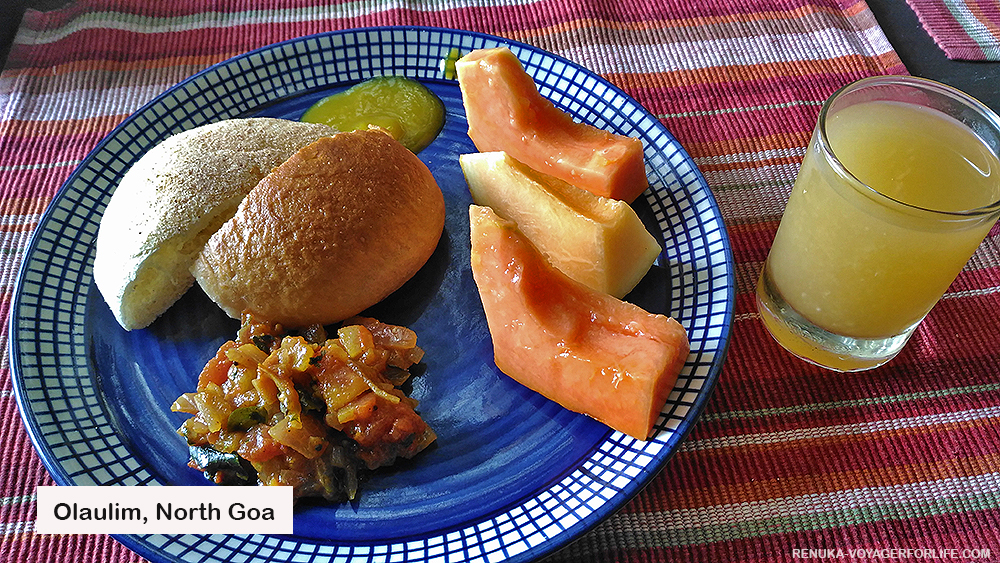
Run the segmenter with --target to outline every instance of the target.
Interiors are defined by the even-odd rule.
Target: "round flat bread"
[[[94,274],[95,282],[121,326],[128,330],[146,327],[176,301],[193,283],[190,267],[210,236],[233,215],[246,194],[265,176],[301,148],[320,138],[336,134],[330,126],[270,118],[229,119],[173,135],[147,152],[126,172],[108,204],[101,223],[95,249]]]

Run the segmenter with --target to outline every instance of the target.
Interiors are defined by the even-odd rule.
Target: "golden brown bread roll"
[[[335,134],[336,130],[328,126],[273,118],[248,118],[227,120],[195,128],[170,137],[148,151],[123,176],[103,215],[96,243],[93,273],[97,285],[120,325],[127,330],[145,327],[174,303],[194,282],[189,270],[208,237],[234,213],[240,201],[264,176],[299,149],[319,138]]]
[[[374,129],[340,134],[321,139],[300,150],[259,182],[241,203],[235,215],[211,237],[190,270],[206,293],[235,319],[245,310],[290,328],[333,323],[356,314],[382,300],[414,275],[432,255],[444,228],[444,197],[428,168],[415,155],[383,131]]]

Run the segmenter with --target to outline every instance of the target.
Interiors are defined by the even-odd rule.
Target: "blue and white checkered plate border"
[[[438,443],[400,469],[375,476],[363,486],[359,502],[342,505],[310,504],[296,508],[295,535],[129,535],[117,539],[149,560],[177,562],[521,562],[534,560],[563,546],[624,505],[664,466],[700,413],[718,377],[729,340],[735,292],[732,254],[720,212],[704,179],[682,147],[654,116],[606,80],[567,60],[528,45],[479,33],[423,27],[387,27],[340,31],[304,37],[256,50],[213,66],[170,89],[139,110],[101,142],[65,183],[42,218],[22,264],[11,315],[11,360],[16,399],[34,445],[56,482],[62,485],[210,485],[186,464],[187,449],[174,431],[184,418],[168,411],[174,397],[193,389],[199,370],[237,327],[195,288],[147,330],[121,331],[92,283],[93,245],[103,211],[122,174],[148,149],[173,133],[218,120],[260,114],[294,119],[318,98],[373,76],[391,74],[417,78],[439,95],[447,107],[446,127],[439,138],[420,154],[445,192],[448,215],[443,243],[415,283],[380,306],[383,319],[413,327],[425,352],[426,372],[415,377],[412,395],[420,401],[421,415],[438,431]],[[502,45],[512,48],[546,97],[579,120],[643,140],[650,188],[633,206],[664,248],[652,270],[628,300],[678,319],[688,330],[692,351],[649,441],[638,441],[539,397],[498,372],[469,265],[467,205],[471,202],[456,155],[476,150],[469,139],[458,84],[444,75],[443,64],[450,54]]]

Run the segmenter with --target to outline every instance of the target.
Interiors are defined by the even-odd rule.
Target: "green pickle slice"
[[[380,76],[362,82],[344,91],[325,97],[307,110],[300,119],[305,122],[323,123],[345,132],[377,126],[382,128],[415,154],[431,143],[443,127],[445,110],[442,101],[431,91],[415,80],[399,76]]]

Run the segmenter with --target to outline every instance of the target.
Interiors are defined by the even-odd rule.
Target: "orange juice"
[[[776,338],[793,353],[836,369],[859,369],[870,359],[852,358],[851,346],[870,346],[874,362],[883,346],[900,346],[946,290],[991,228],[997,217],[996,203],[1000,198],[1000,159],[969,127],[938,111],[905,103],[875,100],[856,103],[824,113],[802,165],[757,288],[763,320]],[[828,354],[813,333],[836,337],[841,347],[838,358],[819,358]],[[779,307],[796,317],[807,329],[784,326]],[[892,341],[902,334],[902,342]]]

